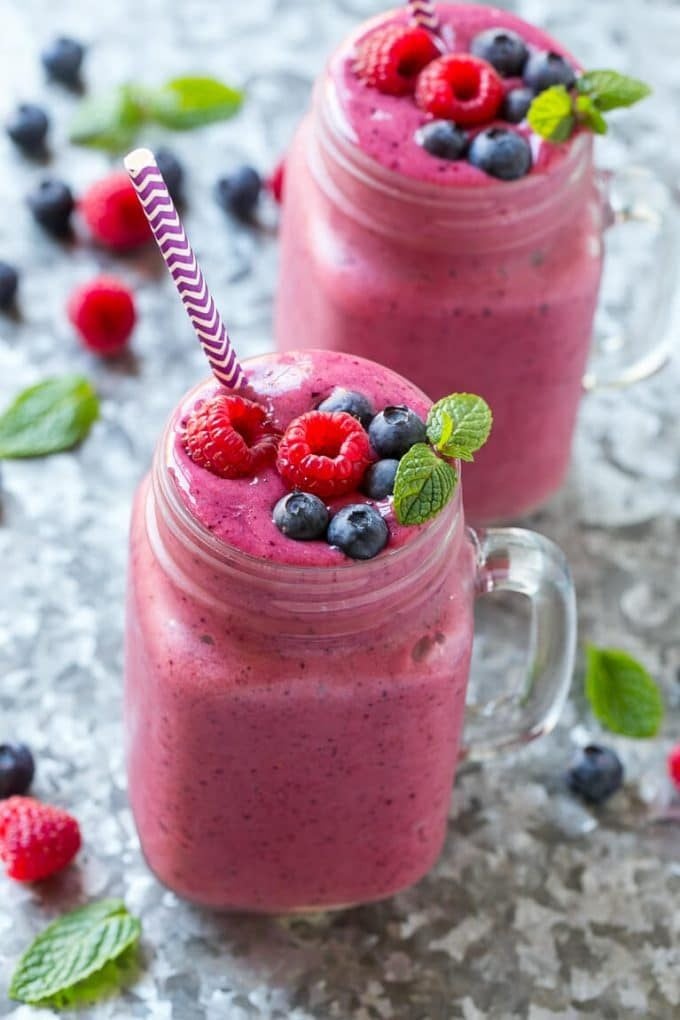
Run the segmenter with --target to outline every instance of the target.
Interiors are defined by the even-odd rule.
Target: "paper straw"
[[[418,24],[418,25],[434,34],[439,34],[441,26],[432,0],[408,0],[408,4],[413,18]]]
[[[149,149],[140,148],[125,156],[124,163],[162,255],[213,372],[218,381],[227,388],[237,390],[246,384],[246,378],[230,340],[227,330],[209,290],[153,154]]]

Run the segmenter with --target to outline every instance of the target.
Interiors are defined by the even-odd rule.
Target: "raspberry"
[[[14,796],[0,803],[0,857],[5,863],[8,876],[19,881],[39,881],[65,868],[73,860],[81,845],[81,836],[77,821],[65,811],[42,803],[30,797]]]
[[[457,125],[470,126],[488,122],[496,116],[504,98],[504,88],[501,78],[492,66],[483,60],[468,54],[453,54],[438,58],[419,75],[416,88],[416,102],[421,108],[439,118],[454,121]]]
[[[285,178],[285,158],[282,158],[276,166],[266,181],[266,186],[277,204],[282,204]]]
[[[667,758],[668,772],[676,788],[680,789],[680,744],[673,748]]]
[[[323,498],[332,498],[356,490],[361,482],[365,471],[373,458],[367,432],[353,416],[345,412],[331,412],[311,411],[293,420],[286,430],[279,446],[277,468],[289,488],[303,490]]]
[[[78,332],[84,346],[88,349],[104,357],[114,356],[120,353],[126,345],[135,323],[136,315],[133,298],[129,290],[115,277],[102,275],[74,290],[69,299],[67,307],[68,316]]]
[[[418,74],[440,55],[440,49],[431,34],[424,29],[392,24],[372,33],[359,43],[354,64],[355,73],[364,83],[385,93],[397,96],[413,94]]]
[[[79,203],[80,210],[94,238],[103,245],[118,251],[130,250],[146,243],[152,236],[145,214],[129,179],[125,172],[116,172],[97,182],[89,188]]]
[[[194,463],[223,478],[251,477],[259,470],[274,460],[280,435],[260,405],[237,395],[220,394],[200,404],[191,412],[185,425],[184,443],[186,451]]]

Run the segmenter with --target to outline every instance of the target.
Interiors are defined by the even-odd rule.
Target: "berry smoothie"
[[[420,879],[436,860],[443,841],[461,728],[471,648],[475,552],[464,527],[459,491],[438,516],[419,527],[398,524],[388,499],[375,501],[355,490],[325,499],[333,521],[348,504],[372,506],[386,526],[386,544],[361,563],[326,541],[294,541],[273,522],[273,509],[289,490],[281,475],[283,439],[276,465],[263,459],[249,477],[217,477],[216,433],[204,421],[217,387],[210,381],[194,389],[175,411],[158,448],[154,467],[137,494],[132,522],[126,662],[126,711],[130,797],[145,857],[158,878],[182,896],[213,907],[275,912],[328,907],[380,899]],[[268,414],[252,445],[268,430],[279,435],[341,388],[358,393],[378,411],[387,405],[404,405],[423,417],[431,403],[422,393],[386,368],[334,352],[271,355],[246,363],[251,394]]]
[[[390,26],[408,26],[407,10],[393,11],[364,25],[334,54],[316,90],[313,108],[301,126],[287,158],[280,277],[275,318],[279,349],[323,345],[378,360],[412,380],[434,400],[455,389],[480,393],[494,409],[495,433],[465,475],[466,512],[475,524],[511,517],[537,507],[559,487],[567,468],[601,275],[601,204],[594,182],[591,136],[580,131],[560,145],[534,135],[524,117],[527,98],[545,87],[545,81],[572,83],[579,65],[549,36],[506,11],[472,5],[438,4],[447,50],[457,56],[446,74],[486,76],[473,99],[488,104],[469,121],[464,98],[456,123],[437,112],[437,61],[426,66],[414,94],[389,94],[374,85],[394,73],[388,42],[366,43]],[[503,66],[480,37],[491,29],[508,36],[521,55],[501,73],[475,62],[479,52]]]

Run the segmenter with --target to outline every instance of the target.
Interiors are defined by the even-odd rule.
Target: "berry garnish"
[[[468,156],[469,162],[491,176],[508,181],[523,177],[530,171],[532,164],[532,155],[529,143],[524,137],[509,129],[494,127],[481,132],[472,141]]]
[[[103,245],[117,251],[131,250],[148,242],[152,235],[144,212],[126,172],[115,172],[92,185],[80,201],[79,208],[94,238]]]
[[[31,751],[24,743],[11,743],[9,744],[0,744],[0,799],[23,794],[29,789],[33,779],[35,770],[34,760]]]
[[[435,60],[419,76],[416,89],[416,102],[421,108],[439,118],[453,121],[459,125],[466,126],[481,124],[492,120],[497,113],[503,100],[504,92],[502,80],[493,67],[485,61],[468,54],[451,54]]]
[[[5,863],[7,876],[20,881],[38,881],[46,878],[66,867],[73,860],[81,845],[81,837],[77,821],[65,811],[42,803],[30,797],[14,796],[0,803],[0,858]]]
[[[285,176],[285,158],[282,158],[276,166],[266,181],[266,186],[277,204],[281,204],[283,199]]]
[[[218,179],[216,187],[216,194],[218,202],[224,209],[243,221],[248,221],[252,219],[258,203],[262,187],[262,181],[260,175],[252,166],[242,166],[229,175]]]
[[[670,752],[667,759],[668,773],[676,788],[680,790],[680,745],[676,745]]]
[[[329,521],[329,513],[324,503],[316,496],[310,493],[302,492],[292,492],[281,498],[274,507],[273,520],[279,530],[288,537],[300,541],[308,541],[324,537]]]
[[[384,499],[393,494],[395,478],[399,464],[398,459],[382,459],[369,466],[363,479],[362,490],[369,498],[376,500]]]
[[[389,406],[375,416],[369,428],[369,436],[372,447],[380,458],[401,458],[415,443],[425,443],[427,438],[425,423],[414,411],[403,405]]]
[[[136,314],[133,296],[127,287],[115,277],[103,275],[75,289],[69,299],[67,307],[68,317],[76,329],[84,346],[95,353],[105,357],[116,356],[125,348],[135,324]]]
[[[391,24],[372,33],[359,43],[354,64],[355,73],[367,85],[387,94],[398,96],[408,95],[414,92],[418,75],[426,66],[440,56],[440,51],[431,34],[423,28]]]
[[[576,751],[566,775],[568,786],[572,791],[591,803],[601,803],[615,793],[623,783],[623,768],[619,758],[613,750],[597,745],[589,745]]]
[[[501,108],[500,115],[503,119],[511,123],[519,123],[524,120],[534,97],[532,90],[526,87],[518,87],[509,91],[506,95]]]
[[[336,387],[318,406],[318,410],[330,412],[343,411],[358,419],[365,428],[367,428],[375,413],[374,409],[369,399],[363,394],[340,387]]]
[[[195,406],[185,423],[184,445],[188,455],[194,463],[223,478],[251,477],[275,459],[279,435],[262,406],[241,396],[221,393]]]
[[[174,153],[169,148],[161,147],[154,152],[155,159],[157,164],[171,197],[175,203],[181,203],[183,196],[183,187],[184,173],[182,165]]]
[[[552,51],[539,51],[530,55],[524,68],[523,76],[525,84],[537,94],[554,85],[563,85],[568,89],[574,87],[576,80],[575,71],[562,55]]]
[[[71,223],[71,215],[75,206],[74,198],[70,189],[64,182],[52,178],[43,180],[35,190],[28,194],[27,203],[35,220],[49,233],[57,237],[65,237],[70,233]]]
[[[357,489],[372,458],[367,432],[354,417],[345,412],[323,412],[318,410],[309,412],[293,420],[286,430],[279,446],[277,464],[279,473],[290,488],[306,491],[325,499],[339,496]]]
[[[0,260],[0,309],[5,310],[11,309],[14,303],[18,287],[19,277],[16,269],[8,263]]]
[[[350,558],[364,560],[373,558],[385,547],[389,536],[388,527],[378,511],[368,504],[350,504],[339,510],[332,518],[327,531],[327,540],[329,544],[338,547]]]
[[[77,86],[80,82],[80,72],[85,50],[81,43],[70,37],[59,37],[43,50],[41,54],[41,61],[48,75],[53,79],[70,86]]]
[[[42,108],[34,104],[25,103],[18,106],[6,123],[6,131],[11,140],[20,148],[27,153],[32,154],[42,153],[49,126],[48,118]]]
[[[528,57],[528,49],[523,39],[515,32],[509,29],[499,28],[490,28],[481,32],[473,38],[470,47],[471,53],[489,63],[504,77],[520,76]]]
[[[465,132],[450,121],[436,120],[425,125],[417,131],[416,141],[429,153],[438,158],[455,161],[463,156],[468,146],[468,138]]]

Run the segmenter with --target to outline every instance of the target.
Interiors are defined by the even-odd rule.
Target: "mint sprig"
[[[594,714],[600,723],[613,733],[635,738],[648,738],[657,735],[662,722],[664,712],[662,696],[659,688],[646,669],[630,655],[623,650],[602,648],[589,644],[586,649],[585,693]]]
[[[629,107],[651,94],[651,88],[643,82],[611,70],[594,70],[578,76],[574,91],[568,91],[564,85],[554,85],[540,93],[532,102],[527,115],[528,123],[535,133],[551,141],[558,142],[567,141],[578,127],[582,127],[599,134],[607,133],[607,123],[602,114],[618,108]]]
[[[394,488],[394,510],[399,523],[405,525],[415,525],[423,523],[437,515],[449,501],[453,494],[457,480],[457,474],[452,465],[438,457],[428,444],[417,443],[401,458],[396,474]]]
[[[470,461],[474,459],[473,454],[484,445],[490,433],[493,419],[491,410],[483,398],[474,394],[458,393],[444,398],[433,405],[428,415],[427,423],[427,437],[431,444],[444,456]]]
[[[85,438],[99,415],[99,403],[96,393],[87,379],[79,376],[68,375],[45,380],[23,391],[0,416],[0,458],[27,458],[50,454],[72,448]]]
[[[9,992],[10,998],[23,1003],[62,1006],[84,998],[93,1000],[112,990],[114,972],[110,965],[119,960],[139,941],[141,930],[140,921],[129,914],[123,902],[116,899],[108,899],[76,910],[60,918],[47,927],[34,941],[21,958],[11,981]]]

